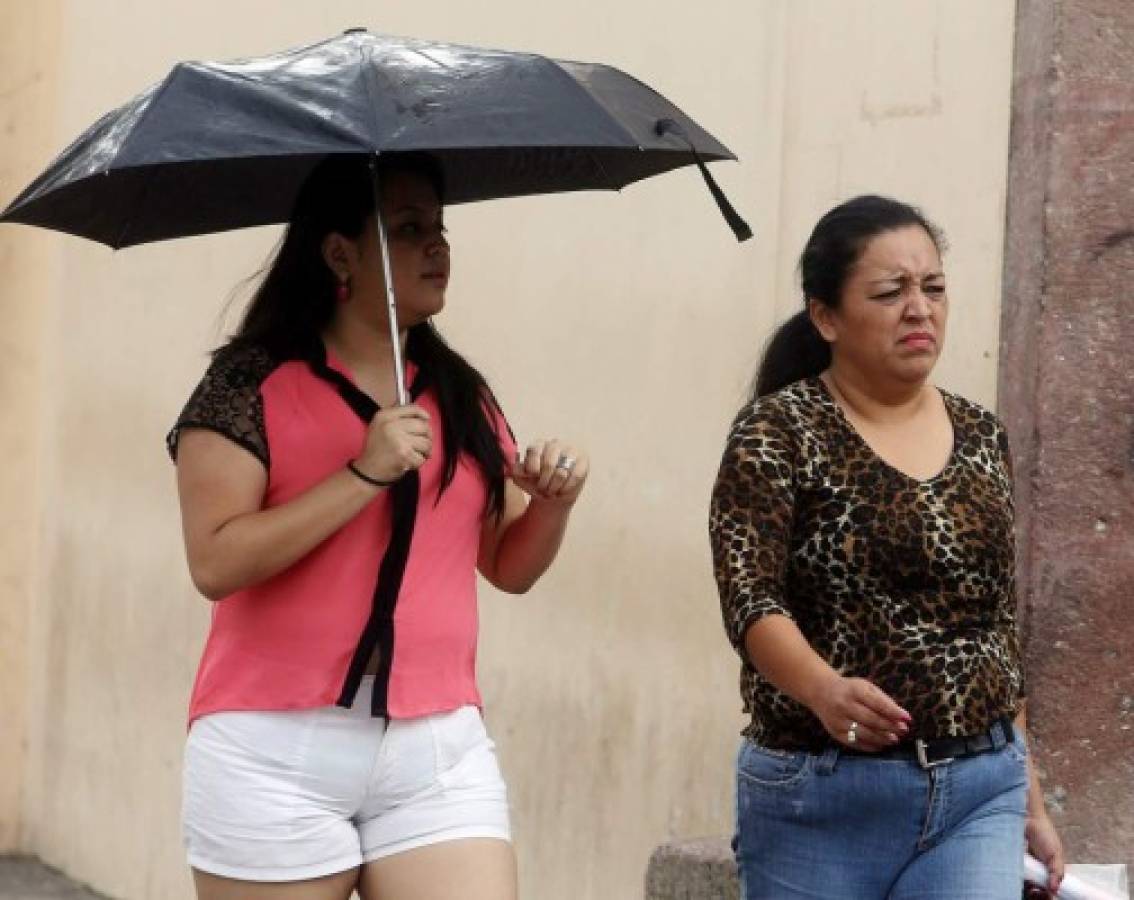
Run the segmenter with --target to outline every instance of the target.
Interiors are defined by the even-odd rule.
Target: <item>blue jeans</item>
[[[737,833],[734,844],[745,900],[1020,900],[1027,789],[1027,751],[1021,737],[1007,743],[996,726],[996,748],[924,771],[913,759],[850,755],[833,748],[819,754],[767,750],[746,740],[741,745],[737,765]]]

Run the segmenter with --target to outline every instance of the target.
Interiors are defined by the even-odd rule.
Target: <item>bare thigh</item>
[[[516,861],[512,845],[508,841],[486,838],[470,838],[439,843],[389,856],[363,865],[359,881],[359,892],[362,900],[517,900]]]
[[[355,869],[320,878],[280,883],[254,882],[225,878],[205,873],[194,869],[193,876],[198,900],[346,900],[351,896],[358,881],[359,871]]]

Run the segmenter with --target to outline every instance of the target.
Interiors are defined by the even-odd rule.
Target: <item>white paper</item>
[[[1123,865],[1106,866],[1102,865],[1069,865],[1057,896],[1057,900],[1130,900],[1125,869]],[[1046,885],[1048,877],[1046,867],[1028,854],[1025,858],[1025,879],[1029,882],[1042,886]]]

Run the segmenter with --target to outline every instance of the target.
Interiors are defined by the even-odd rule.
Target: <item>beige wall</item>
[[[58,268],[58,243],[52,236],[27,229],[5,229],[0,239],[0,444],[0,614],[0,853],[19,848],[21,839],[21,807],[29,722],[28,706],[29,620],[37,573],[35,565],[39,517],[40,431],[44,401],[43,330]],[[13,3],[0,5],[0,197],[6,202],[54,149],[54,114],[57,106],[59,3],[47,2],[21,8]]]
[[[955,319],[940,381],[980,401],[994,399],[1013,0],[737,0],[691,4],[674,0],[396,4],[337,2],[333,15],[311,4],[86,2],[62,0],[54,146],[163,73],[173,59],[243,56],[318,38],[348,25],[612,62],[652,83],[721,137],[744,161],[715,167],[716,175],[754,227],[756,240],[735,245],[695,171],[681,171],[622,192],[508,201],[450,210],[455,272],[442,328],[489,374],[521,439],[562,433],[591,448],[596,469],[559,565],[524,599],[483,594],[482,683],[511,791],[524,897],[551,900],[638,897],[648,851],[667,837],[728,831],[732,805],[729,769],[741,720],[735,689],[736,665],[720,628],[704,529],[707,499],[722,439],[770,326],[796,308],[794,259],[815,217],[841,198],[870,189],[920,202],[950,232]],[[176,825],[185,700],[207,622],[208,604],[194,596],[182,560],[171,468],[162,454],[162,434],[200,373],[228,290],[264,258],[276,234],[270,229],[137,248],[117,254],[71,238],[34,238],[8,225],[0,230],[0,265],[32,284],[27,296],[4,285],[4,307],[44,329],[41,452],[18,451],[17,488],[38,483],[39,554],[24,546],[33,529],[3,524],[0,563],[14,574],[0,589],[0,616],[20,630],[28,583],[38,583],[34,614],[23,632],[31,649],[23,810],[25,847],[115,896],[146,899],[189,896]],[[46,157],[39,146],[22,151],[2,185],[29,179]],[[2,412],[4,447],[21,435],[18,402]],[[0,794],[3,829],[21,818],[10,792]]]

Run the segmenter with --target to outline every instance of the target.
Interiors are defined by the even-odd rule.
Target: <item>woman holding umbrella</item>
[[[219,351],[169,436],[176,463],[187,556],[194,583],[214,603],[212,624],[193,691],[184,778],[184,836],[201,900],[233,898],[346,898],[356,888],[365,900],[412,898],[508,900],[517,894],[505,788],[482,720],[475,676],[477,569],[499,589],[516,593],[527,591],[554,560],[589,469],[585,454],[557,440],[537,442],[520,454],[494,398],[480,374],[440,338],[430,321],[443,308],[449,272],[441,174],[428,156],[381,156],[379,223],[366,159],[332,156],[315,170],[299,194],[287,233],[232,341]],[[399,406],[378,238],[384,223],[412,402]]]
[[[948,303],[939,232],[915,209],[891,199],[859,196],[827,213],[815,227],[799,262],[807,307],[772,337],[757,375],[753,399],[735,418],[712,497],[710,532],[726,630],[743,660],[742,693],[751,718],[738,756],[736,851],[746,898],[1019,900],[1025,845],[1049,866],[1053,889],[1063,875],[1062,851],[1027,755],[1021,657],[1016,634],[1012,475],[1005,432],[994,414],[935,387],[928,381],[944,340]]]

